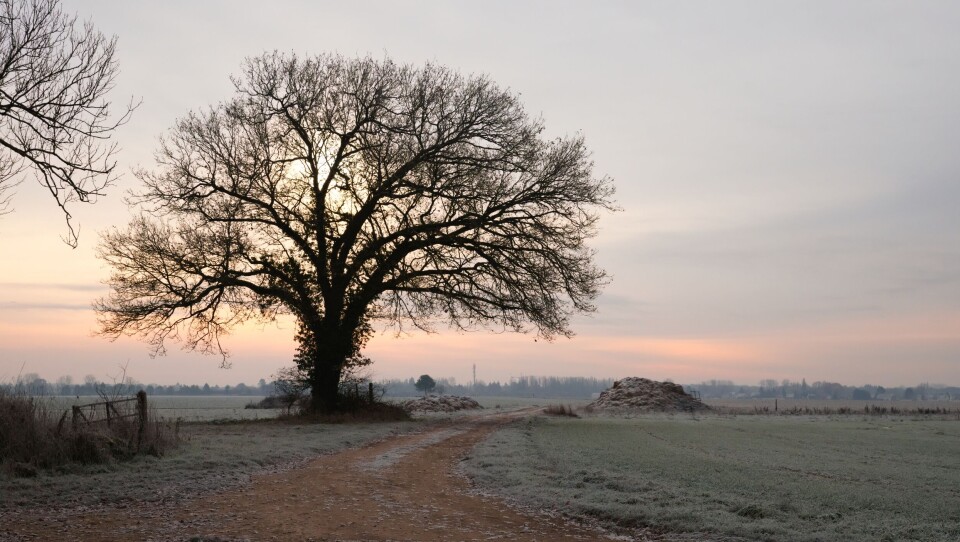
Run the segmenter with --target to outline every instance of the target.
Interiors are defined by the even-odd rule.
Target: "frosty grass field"
[[[711,538],[788,541],[842,540],[849,541],[960,540],[960,425],[957,421],[887,417],[819,417],[647,415],[633,418],[529,418],[498,432],[475,449],[463,468],[483,488],[524,504],[557,509],[570,515],[591,517],[612,526],[652,526],[673,533],[711,533]]]
[[[246,409],[246,405],[259,402],[265,396],[172,396],[152,395],[148,397],[149,410],[155,415],[170,421],[198,422],[234,420],[252,420],[276,418],[282,413],[283,409]],[[530,406],[545,406],[551,402],[547,399],[499,397],[477,397],[484,409],[502,408],[506,409]],[[75,404],[99,403],[104,399],[97,396],[87,396],[73,397],[61,396],[48,398],[54,410],[66,409]],[[417,397],[390,397],[389,400],[399,402]]]
[[[700,539],[703,532],[712,540],[845,541],[960,540],[960,416],[864,415],[809,416],[649,414],[626,419],[588,416],[577,418],[530,417],[501,429],[475,448],[462,467],[481,489],[533,507],[558,510],[571,516],[591,518],[614,528],[649,527],[680,539]],[[59,506],[134,501],[173,501],[242,483],[256,472],[405,432],[462,415],[421,415],[419,421],[385,424],[304,425],[266,422],[280,411],[243,408],[261,397],[150,397],[151,411],[165,419],[195,422],[180,426],[180,448],[164,458],[141,457],[129,462],[95,466],[75,466],[63,472],[31,478],[2,480],[0,506]],[[486,409],[509,409],[557,404],[549,399],[477,398]],[[98,398],[55,398],[61,407]]]
[[[62,468],[58,473],[46,473],[30,478],[0,478],[0,517],[6,507],[32,507],[51,508],[121,504],[130,501],[153,502],[176,502],[210,491],[218,491],[244,483],[254,474],[296,464],[319,455],[359,446],[393,435],[423,429],[423,422],[339,424],[311,424],[277,423],[262,420],[237,423],[190,423],[179,427],[180,443],[177,449],[161,458],[145,455],[124,462],[95,465],[76,465]]]

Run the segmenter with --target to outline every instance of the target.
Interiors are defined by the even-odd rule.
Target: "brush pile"
[[[691,412],[705,410],[710,410],[708,406],[685,392],[682,386],[673,383],[653,381],[645,378],[630,377],[614,382],[612,387],[601,393],[599,397],[587,406],[587,411],[628,412]]]
[[[469,397],[445,395],[438,396],[432,395],[404,402],[402,406],[406,410],[410,412],[416,411],[427,412],[450,412],[462,410],[478,409],[482,408],[477,401]]]

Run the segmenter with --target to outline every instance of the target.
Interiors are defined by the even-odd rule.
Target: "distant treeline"
[[[121,382],[102,382],[91,376],[86,377],[83,383],[75,383],[68,377],[63,377],[52,383],[33,373],[20,376],[15,383],[0,384],[0,388],[36,396],[49,395],[76,396],[115,395],[119,392],[132,394],[141,389],[152,395],[200,396],[205,395],[272,395],[276,393],[275,383],[262,379],[255,385],[240,383],[232,386],[175,384],[171,385],[143,384],[129,378]],[[474,385],[457,384],[454,378],[436,378],[437,387],[433,392],[460,395],[561,398],[587,398],[612,386],[614,379],[600,379],[589,377],[547,377],[525,376],[501,383],[479,381]],[[377,382],[385,391],[386,397],[413,396],[421,394],[415,387],[415,378],[384,380]]]
[[[888,387],[871,385],[855,386],[848,386],[834,382],[818,381],[808,384],[805,379],[799,381],[764,379],[756,386],[740,385],[724,380],[712,380],[693,385],[685,385],[686,390],[697,390],[703,398],[783,398],[833,400],[946,400],[960,399],[960,387],[936,385],[922,383],[915,386]]]
[[[851,386],[825,381],[814,382],[766,379],[755,385],[740,385],[727,380],[712,380],[683,386],[688,391],[696,390],[702,398],[782,398],[831,400],[960,400],[960,387],[922,383],[915,386],[888,387],[871,385]],[[76,383],[69,377],[61,377],[55,382],[49,382],[33,373],[20,376],[15,382],[0,383],[0,389],[38,396],[52,395],[81,396],[131,394],[143,388],[149,395],[201,396],[207,395],[260,396],[273,395],[276,391],[274,382],[261,379],[255,384],[218,385],[176,384],[171,385],[143,384],[127,377],[121,382],[105,382],[88,375],[82,383]],[[543,398],[588,399],[612,386],[615,380],[583,377],[524,376],[504,382],[457,383],[454,378],[436,378],[435,393],[472,396],[535,397]],[[422,393],[415,388],[416,378],[379,380],[387,397],[415,396]]]
[[[273,394],[275,390],[274,383],[261,378],[255,386],[242,383],[222,386],[205,384],[201,385],[187,385],[177,384],[169,385],[143,384],[131,378],[126,378],[118,382],[109,382],[101,381],[92,376],[87,376],[82,383],[76,383],[69,377],[61,377],[55,382],[49,382],[33,373],[22,375],[14,382],[0,384],[0,388],[10,392],[18,392],[33,396],[47,396],[51,395],[70,396],[123,395],[135,393],[142,389],[149,395],[180,395],[184,396],[221,395],[255,396]]]

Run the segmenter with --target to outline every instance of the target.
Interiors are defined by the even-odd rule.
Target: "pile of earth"
[[[682,386],[669,382],[660,382],[638,377],[629,377],[614,382],[613,386],[602,392],[599,397],[587,406],[587,411],[596,410],[616,412],[637,411],[673,412],[681,411],[688,412],[704,410],[709,410],[709,407],[696,398],[686,393]]]
[[[416,411],[429,412],[450,412],[462,410],[477,409],[482,408],[477,401],[469,397],[446,395],[437,396],[431,395],[412,400],[407,401],[402,404],[403,408],[410,412]]]

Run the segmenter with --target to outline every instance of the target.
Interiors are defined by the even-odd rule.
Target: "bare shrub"
[[[373,405],[387,405],[382,400],[387,390],[381,385],[373,383],[369,372],[353,370],[344,375],[339,387],[338,405],[341,410],[348,412],[364,410]]]
[[[297,366],[281,368],[274,376],[274,384],[277,396],[275,400],[284,406],[289,414],[293,406],[297,405],[307,396],[307,392],[310,388],[307,375]]]
[[[286,410],[286,414],[280,418],[309,420],[330,423],[336,423],[354,421],[400,421],[409,419],[409,415],[393,405],[382,401],[386,391],[382,385],[373,383],[369,374],[358,371],[355,367],[344,375],[338,387],[337,408],[335,412],[327,412],[321,413],[312,407],[312,399],[310,383],[307,374],[297,366],[280,369],[274,376],[276,395],[266,398],[256,405],[248,405],[248,408],[274,408],[282,405]]]

